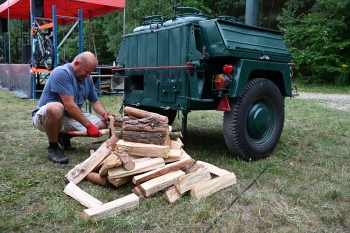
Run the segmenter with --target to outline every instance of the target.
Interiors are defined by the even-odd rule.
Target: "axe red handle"
[[[71,131],[73,132],[68,132],[68,134],[72,137],[84,137],[88,136],[88,135],[87,131]],[[98,131],[100,131],[100,134],[101,136],[109,133],[109,129],[103,129]]]

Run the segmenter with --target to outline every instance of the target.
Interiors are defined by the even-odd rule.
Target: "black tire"
[[[283,129],[284,121],[284,98],[281,94],[279,89],[272,81],[262,78],[258,78],[250,81],[244,91],[243,95],[232,102],[230,112],[225,112],[224,117],[224,136],[227,147],[233,154],[238,155],[241,159],[249,161],[265,158],[271,154],[275,148],[278,142]]]
[[[54,49],[53,44],[51,40],[52,39],[46,38],[44,41],[44,53],[43,62],[47,70],[52,70],[54,67],[54,57],[55,59],[54,53]]]
[[[34,67],[38,68],[40,67],[40,63],[42,59],[41,56],[40,51],[39,44],[36,40],[35,45],[35,49],[33,57],[34,57],[34,61],[33,63]]]

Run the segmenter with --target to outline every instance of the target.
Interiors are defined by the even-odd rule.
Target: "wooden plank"
[[[160,176],[170,172],[179,170],[189,164],[192,164],[196,162],[191,158],[187,158],[173,163],[170,163],[166,165],[163,167],[138,175],[134,176],[132,180],[134,184],[138,185],[144,182]]]
[[[118,187],[127,183],[131,182],[132,178],[133,177],[129,176],[119,178],[115,178],[113,179],[108,176],[107,177],[108,181],[116,187]]]
[[[87,209],[84,210],[81,215],[83,219],[90,220],[95,220],[115,216],[126,211],[132,210],[139,206],[139,198],[136,194],[131,194],[126,196],[110,202],[106,203],[102,205]]]
[[[185,174],[177,179],[174,184],[176,188],[179,192],[181,194],[185,193],[185,192],[190,190],[199,183],[202,182],[210,180],[211,178],[210,174],[209,169],[205,168],[201,168],[196,171],[192,173],[186,174]]]
[[[182,149],[184,145],[180,139],[178,138],[175,140],[171,140],[170,149]]]
[[[229,174],[230,172],[228,171],[215,166],[216,165],[212,165],[212,164],[201,161],[197,161],[198,166],[199,165],[203,165],[203,166],[208,168],[210,172],[211,173],[217,176],[223,176]]]
[[[171,172],[155,178],[146,182],[145,182],[140,185],[139,186],[142,192],[145,197],[148,197],[174,184],[175,180],[179,177],[183,175],[185,173],[184,172],[180,170],[178,171]]]
[[[78,183],[85,178],[85,176],[93,170],[95,169],[95,167],[99,165],[101,161],[105,159],[111,152],[111,148],[108,141],[106,141],[87,159],[81,163],[77,165],[66,174],[65,176],[68,180],[68,181],[72,182],[76,184]]]
[[[234,173],[230,173],[225,175],[217,177],[208,181],[199,183],[191,190],[190,194],[192,198],[197,199],[203,198],[208,196],[218,191],[237,183],[235,174]]]
[[[167,158],[170,147],[169,145],[158,145],[141,143],[129,142],[123,140],[119,140],[116,145],[117,147],[117,151],[124,151],[129,155],[133,156],[148,157],[152,157]]]
[[[139,186],[135,186],[132,190],[132,192],[140,198],[144,198],[144,196]]]
[[[190,156],[183,150],[181,150],[181,154],[180,157],[172,157],[164,158],[165,162],[168,163],[169,163],[185,159],[186,158],[191,158],[191,156]]]
[[[177,200],[182,197],[182,194],[177,190],[175,186],[172,186],[170,187],[166,190],[162,196],[164,199],[171,203],[173,203]]]
[[[183,151],[183,149],[170,149],[168,153],[167,159],[168,158],[178,158],[182,155]]]
[[[81,189],[75,184],[72,182],[71,182],[65,187],[64,192],[64,193],[76,200],[84,206],[88,208],[101,206],[103,203],[97,199],[92,196]]]
[[[135,163],[135,168],[132,170],[127,170],[122,167],[113,168],[108,171],[108,175],[110,179],[123,177],[137,174],[145,172],[156,169],[157,168],[165,166],[165,164],[164,159],[160,158],[154,158],[152,159],[147,160],[137,163]]]

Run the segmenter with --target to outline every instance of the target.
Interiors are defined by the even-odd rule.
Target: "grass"
[[[0,117],[0,178],[0,232],[205,232],[211,225],[210,232],[345,232],[350,229],[349,208],[350,167],[349,163],[350,149],[350,123],[349,112],[326,108],[310,100],[286,99],[286,117],[284,130],[278,145],[272,156],[264,160],[250,163],[238,160],[227,151],[222,134],[222,112],[204,111],[191,112],[188,116],[188,139],[185,151],[196,160],[206,161],[235,173],[239,183],[202,200],[196,202],[186,195],[173,204],[166,203],[159,193],[151,198],[141,200],[139,208],[117,216],[97,221],[85,221],[79,216],[85,208],[62,192],[66,184],[64,176],[69,170],[88,156],[90,149],[97,149],[101,144],[91,144],[95,139],[75,138],[73,142],[79,150],[67,152],[71,162],[67,165],[52,164],[46,157],[47,140],[45,135],[32,127],[30,114],[37,101],[18,98],[8,91],[0,90]],[[118,188],[105,188],[83,181],[78,186],[104,203],[129,194],[133,186],[131,184]],[[109,111],[118,115],[121,104],[120,97],[103,95],[102,99]],[[265,167],[266,171],[246,192],[242,192]],[[180,128],[181,123],[178,118],[174,125],[175,130]],[[232,200],[239,196],[238,200],[232,204]]]
[[[298,91],[307,92],[317,93],[334,94],[350,94],[350,90],[349,86],[341,86],[325,85],[327,84],[321,85],[312,85],[303,83],[302,80],[300,80],[296,79],[295,83],[298,89]]]

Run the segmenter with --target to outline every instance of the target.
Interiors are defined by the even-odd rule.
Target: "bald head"
[[[84,65],[90,65],[97,66],[97,62],[98,63],[96,58],[94,54],[88,51],[81,53],[76,56],[73,61],[73,63],[75,59],[76,60],[83,64]]]
[[[76,76],[79,80],[81,80],[87,77],[95,70],[98,63],[98,62],[94,54],[88,51],[87,51],[77,55],[74,59],[71,65],[74,72]]]

